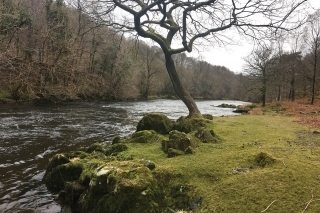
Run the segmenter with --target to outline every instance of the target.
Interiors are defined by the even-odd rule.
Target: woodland
[[[184,0],[0,0],[0,103],[23,102],[50,103],[78,101],[121,101],[160,98],[180,98],[188,108],[189,116],[174,121],[161,113],[149,113],[139,121],[136,131],[130,137],[115,136],[112,141],[92,144],[67,153],[55,154],[50,160],[42,180],[52,193],[58,193],[59,202],[68,205],[73,212],[129,212],[133,213],[184,212],[291,212],[301,211],[319,212],[319,131],[319,97],[320,10],[309,12],[308,0]],[[229,29],[234,28],[239,34],[256,44],[251,53],[244,57],[245,65],[241,73],[235,73],[225,67],[212,65],[199,58],[188,57],[186,53],[201,46],[195,45],[201,39],[222,45],[230,44]],[[213,119],[212,115],[200,113],[193,99],[230,99],[261,103],[248,105],[248,114],[241,116],[224,116]],[[182,41],[179,48],[175,48],[172,41],[177,37]],[[255,16],[262,16],[267,24],[256,23]],[[116,9],[121,9],[132,17],[124,16]],[[141,37],[153,40],[153,45],[144,41]],[[309,104],[301,106],[299,100],[307,100]],[[168,34],[162,37],[160,27]],[[269,105],[268,101],[278,101]]]
[[[0,103],[29,101],[44,102],[53,102],[87,100],[102,100],[106,101],[147,99],[158,98],[177,98],[165,65],[165,57],[160,47],[148,44],[134,36],[117,31],[98,21],[91,15],[85,12],[84,5],[78,0],[2,0],[0,4]],[[197,58],[188,57],[185,53],[173,54],[177,72],[185,89],[196,99],[229,99],[253,102],[263,102],[277,100],[293,100],[305,97],[313,97],[309,100],[313,103],[319,93],[319,60],[320,36],[319,11],[315,11],[303,25],[289,35],[275,38],[271,41],[254,49],[251,54],[245,57],[246,64],[242,73],[235,73],[223,66],[216,66]]]

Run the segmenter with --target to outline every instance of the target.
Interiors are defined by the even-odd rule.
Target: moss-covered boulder
[[[276,159],[274,157],[269,154],[264,152],[261,152],[254,157],[254,162],[256,166],[265,167],[265,166],[274,164],[276,161]]]
[[[173,157],[184,154],[192,154],[197,146],[198,142],[198,140],[194,137],[185,133],[177,131],[178,130],[174,130],[170,132],[169,136],[169,140],[163,140],[162,143],[162,150],[169,155],[167,156],[169,157]]]
[[[176,178],[172,174],[160,169],[157,170],[154,162],[142,159],[141,160],[119,161],[106,157],[102,159],[96,156],[102,152],[94,152],[82,159],[78,158],[72,159],[68,162],[63,163],[50,170],[53,172],[43,180],[50,190],[60,190],[59,195],[59,199],[65,204],[71,206],[73,212],[83,212],[98,213],[102,212],[113,213],[117,212],[130,213],[151,213],[166,212],[170,209],[191,209],[200,204],[198,201],[194,202],[197,196],[192,186],[175,182]],[[55,162],[57,156],[52,159]],[[75,168],[81,168],[81,170],[75,170]],[[48,187],[54,185],[58,187]]]
[[[68,181],[73,181],[77,180],[80,176],[83,170],[83,166],[82,165],[77,159],[71,161],[58,164],[57,163],[61,157],[61,155],[55,155],[51,161],[53,163],[49,163],[49,165],[43,178],[43,180],[46,184],[49,189],[55,191],[60,190],[64,188],[64,183]]]
[[[81,184],[76,181],[66,181],[64,185],[64,189],[59,192],[59,197],[60,201],[66,204],[71,204],[78,200],[83,193],[89,188]]]
[[[107,147],[104,151],[104,154],[108,156],[111,155],[117,155],[119,153],[128,149],[127,145],[126,145],[122,143],[115,143],[117,144],[112,144]]]
[[[83,163],[84,159],[88,162],[88,159],[96,165],[96,161],[102,161],[100,160],[108,161],[115,160],[107,156],[111,156],[116,155],[120,152],[124,151],[128,148],[125,144],[119,143],[113,145],[109,143],[94,143],[89,146],[81,148],[77,151],[61,154],[56,155],[51,158],[47,167],[43,180],[46,184],[49,189],[54,191],[63,189],[66,182],[70,182],[75,181],[81,178],[88,165]],[[85,183],[87,182],[83,177],[81,183]],[[90,177],[86,177],[86,179],[90,179]]]
[[[166,151],[168,158],[170,158],[175,157],[180,155],[184,155],[185,153],[184,151],[172,148],[168,148],[167,153]]]
[[[172,130],[177,130],[181,132],[188,133],[193,132],[191,131],[196,131],[198,128],[205,127],[205,123],[207,122],[211,122],[207,119],[201,118],[190,118],[182,116],[173,124]]]
[[[205,143],[211,142],[215,143],[219,142],[219,139],[212,129],[204,128],[200,128],[195,134],[196,137],[200,140]]]
[[[216,107],[225,108],[237,108],[237,106],[233,104],[229,104],[223,103],[219,105]]]
[[[116,144],[121,142],[121,137],[117,135],[117,136],[114,137],[112,141],[112,144]]]
[[[128,155],[128,153],[118,154],[118,153],[127,151],[128,147],[144,145],[135,145],[130,143],[158,143],[158,149],[152,149],[153,151],[158,150],[160,155],[163,156],[160,147],[167,153],[168,157],[173,157],[184,154],[192,154],[200,141],[194,136],[194,132],[188,134],[175,130],[168,132],[172,127],[172,121],[161,116],[164,122],[158,122],[158,125],[150,124],[150,129],[143,130],[142,127],[129,138],[122,139],[118,136],[110,143],[94,143],[87,147],[80,148],[78,151],[55,155],[50,161],[43,179],[49,190],[58,191],[60,201],[72,208],[72,212],[83,212],[98,213],[102,212],[111,213],[119,212],[128,213],[150,213],[167,212],[171,209],[187,209],[191,210],[200,203],[195,201],[198,196],[193,188],[188,186],[185,180],[182,186],[179,178],[180,174],[172,174],[172,172],[156,166],[154,162],[148,159],[134,159],[132,155]],[[140,121],[140,125],[144,126],[147,122]],[[155,144],[146,144],[146,146],[151,146],[155,147]],[[151,117],[158,117],[154,113]]]
[[[92,175],[92,178],[89,185],[90,188],[87,194],[80,198],[79,202],[82,208],[86,213],[90,208],[90,212],[130,212],[134,213],[147,212],[159,212],[159,204],[164,197],[163,191],[159,190],[159,185],[151,170],[142,163],[133,161],[121,161],[123,162],[113,161],[114,162],[107,163],[97,168]]]
[[[101,143],[94,143],[92,144],[84,150],[88,153],[91,153],[95,151],[104,152],[105,150],[106,145]]]
[[[172,129],[175,130],[186,133],[188,133],[195,130],[196,129],[191,120],[191,119],[182,116],[182,117],[179,118],[174,124]]]
[[[173,123],[173,121],[163,114],[159,113],[152,113],[145,115],[139,122],[137,126],[137,132],[144,130],[153,130],[161,134],[167,134],[171,131]]]
[[[116,143],[97,143],[99,142],[89,145],[91,146],[81,148],[80,150],[88,154],[95,152],[99,152],[107,156],[112,155],[116,155],[120,152],[127,150],[129,148],[123,143],[118,142]]]
[[[154,130],[141,130],[141,131],[133,133],[131,137],[127,141],[135,143],[146,143],[161,142],[165,137],[162,135],[158,133]]]
[[[205,119],[212,120],[213,120],[213,115],[211,114],[202,114],[202,115]]]
[[[70,162],[70,159],[64,154],[58,154],[56,155],[52,158],[51,158],[47,167],[48,172],[49,171],[51,171],[55,168],[60,165],[65,164]]]

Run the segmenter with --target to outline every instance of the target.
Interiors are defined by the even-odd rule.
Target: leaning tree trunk
[[[173,57],[169,54],[165,54],[166,66],[167,70],[174,88],[176,93],[178,96],[184,103],[187,107],[189,111],[189,117],[200,115],[201,115],[199,110],[195,102],[191,96],[184,88],[180,81],[179,77],[177,73],[174,61],[172,58]]]

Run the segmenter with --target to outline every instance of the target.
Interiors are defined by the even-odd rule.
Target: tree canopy
[[[200,113],[192,98],[182,85],[176,71],[174,62],[171,55],[184,52],[190,52],[200,44],[223,45],[232,42],[232,34],[229,30],[233,30],[239,35],[247,36],[255,40],[257,40],[269,37],[278,30],[291,30],[297,28],[304,22],[306,17],[305,12],[302,7],[307,0],[248,0],[244,1],[234,0],[223,1],[219,0],[159,0],[155,1],[147,0],[91,0],[85,2],[88,14],[90,13],[100,21],[117,30],[126,31],[133,31],[142,37],[151,39],[160,46],[165,55],[166,61],[166,67],[176,92],[180,99],[185,103],[189,110],[189,115],[198,114]]]

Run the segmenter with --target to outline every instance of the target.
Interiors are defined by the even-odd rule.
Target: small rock
[[[211,114],[204,114],[202,115],[205,119],[212,120],[213,120],[213,115]]]
[[[249,168],[237,168],[239,167],[236,168],[232,170],[232,174],[236,174],[245,172],[249,172]]]
[[[141,163],[145,166],[149,168],[151,170],[152,170],[156,167],[154,162],[153,162],[150,160],[142,160]]]
[[[118,135],[114,137],[112,141],[112,144],[115,144],[120,143],[121,140],[120,135],[119,137]]]
[[[180,155],[184,155],[185,153],[183,151],[172,148],[169,148],[167,152],[167,154],[168,158],[175,157]]]

